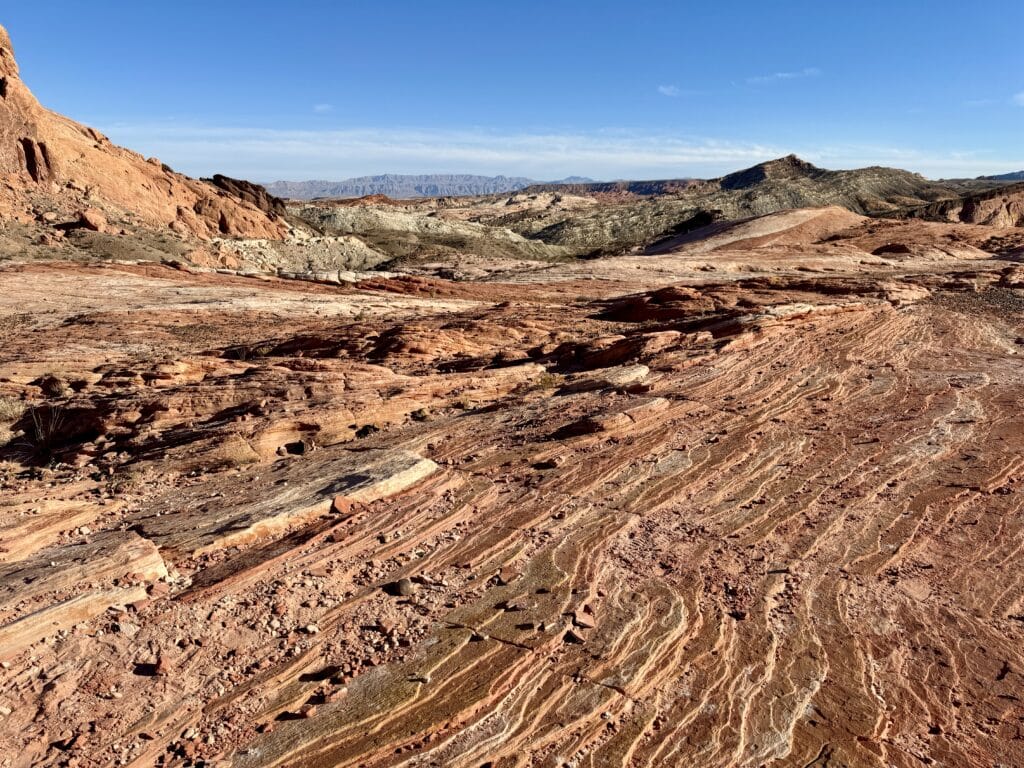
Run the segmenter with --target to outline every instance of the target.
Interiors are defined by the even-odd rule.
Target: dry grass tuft
[[[21,418],[27,407],[23,401],[17,398],[6,396],[0,396],[0,424],[10,424]]]

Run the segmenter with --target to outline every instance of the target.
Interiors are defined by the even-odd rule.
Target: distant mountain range
[[[1005,181],[1009,182],[1024,181],[1024,170],[1020,171],[998,175],[986,176],[981,177],[982,179],[996,181]]]
[[[417,175],[386,174],[352,178],[340,181],[313,180],[307,181],[276,181],[266,185],[267,191],[276,196],[289,199],[308,200],[318,198],[355,198],[379,194],[398,199],[452,196],[472,196],[513,192],[540,183],[535,180],[522,177],[496,176],[492,177],[466,174],[439,174]],[[588,183],[593,180],[583,177],[570,177],[553,183],[571,184],[576,183]]]

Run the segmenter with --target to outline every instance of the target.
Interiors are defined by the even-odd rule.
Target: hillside
[[[0,217],[29,222],[42,215],[73,226],[82,218],[76,214],[91,209],[89,228],[116,231],[137,224],[193,237],[209,238],[217,236],[281,239],[287,230],[284,221],[223,189],[176,173],[156,159],[145,157],[115,145],[97,131],[43,108],[20,78],[12,44],[5,29],[0,26]]]
[[[986,191],[980,192],[911,209],[903,214],[908,217],[939,221],[979,224],[1008,228],[1024,226],[1024,182]]]
[[[675,237],[715,220],[733,220],[797,208],[837,206],[860,215],[880,216],[937,201],[959,198],[964,189],[955,183],[932,181],[909,171],[879,167],[837,171],[822,169],[791,155],[764,163],[715,179],[700,181],[642,182],[612,190],[605,185],[571,185],[574,194],[603,198],[605,192],[620,191],[626,195],[611,195],[603,204],[584,211],[552,208],[515,221],[501,220],[520,233],[570,250],[578,255],[605,255],[651,244],[663,239]],[[546,187],[551,195],[559,187]],[[532,188],[517,194],[529,194]]]

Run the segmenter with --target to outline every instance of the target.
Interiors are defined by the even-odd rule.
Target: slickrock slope
[[[156,228],[171,228],[182,234],[207,238],[221,236],[280,239],[287,232],[283,221],[274,220],[255,205],[221,189],[171,171],[154,158],[147,159],[138,154],[116,146],[98,132],[41,107],[21,79],[8,32],[0,26],[0,217],[32,222],[37,216],[50,215],[59,223],[73,223],[66,219],[78,209],[103,209],[90,228],[118,230],[123,225],[140,224]]]
[[[557,265],[479,282],[401,276],[333,286],[128,265],[25,264],[0,267],[0,594],[0,766],[673,766],[1008,766],[1024,764],[1024,460],[1023,411],[1024,269],[981,249],[995,230],[915,221],[876,222],[827,209],[756,219],[673,245],[669,253]]]

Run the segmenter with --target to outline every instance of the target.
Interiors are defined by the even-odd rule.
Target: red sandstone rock
[[[15,197],[4,205],[10,207],[10,215],[30,210],[29,196],[55,195],[88,189],[92,199],[101,200],[108,209],[134,213],[150,226],[163,227],[173,223],[175,231],[186,236],[209,236],[248,237],[280,239],[286,230],[282,220],[273,221],[264,210],[227,192],[177,173],[113,144],[99,132],[43,108],[21,80],[8,33],[0,26],[0,77],[3,83],[3,95],[0,99],[0,180],[10,185]]]
[[[95,208],[88,208],[81,211],[77,214],[78,223],[85,228],[95,232],[105,232],[108,228],[108,223],[106,218],[102,212]]]

